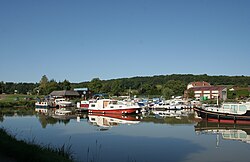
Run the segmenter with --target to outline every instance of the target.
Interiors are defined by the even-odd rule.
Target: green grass
[[[26,101],[31,99],[36,100],[37,97],[41,97],[40,98],[44,96],[31,95],[19,94],[1,94],[0,97],[0,103],[1,101],[4,102],[11,102],[22,101]]]
[[[36,99],[38,96],[32,95],[15,94],[1,94],[0,97],[0,107],[34,107],[36,100]],[[41,98],[44,96],[39,96]]]
[[[5,156],[8,157],[12,158],[18,161],[23,161],[30,162],[28,161],[45,162],[52,162],[50,161],[58,162],[56,161],[65,162],[72,162],[72,156],[70,152],[71,147],[67,147],[64,145],[60,148],[53,148],[50,146],[40,146],[35,144],[34,141],[29,142],[22,140],[16,140],[14,136],[9,135],[3,128],[0,128],[0,153]]]

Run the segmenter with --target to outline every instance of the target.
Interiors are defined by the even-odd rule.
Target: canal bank
[[[69,150],[65,150],[64,144],[61,148],[52,148],[49,146],[39,146],[36,144],[34,144],[34,141],[28,142],[27,142],[23,140],[19,140],[15,139],[15,137],[8,134],[7,131],[2,128],[0,130],[0,139],[1,137],[0,146],[0,161],[8,161],[12,162],[17,161],[39,161],[46,162],[53,161],[72,162],[71,156]]]

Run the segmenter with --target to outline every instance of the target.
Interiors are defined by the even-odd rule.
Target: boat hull
[[[46,109],[50,107],[47,105],[35,105],[35,109],[36,108],[40,109],[38,108],[42,109]]]
[[[139,113],[140,111],[140,109],[138,108],[131,108],[127,109],[112,109],[114,110],[110,109],[109,110],[97,109],[89,109],[88,112],[90,113],[94,113],[109,114],[128,114]]]
[[[213,122],[229,123],[246,124],[250,124],[250,111],[248,111],[244,114],[241,115],[237,114],[222,113],[218,112],[213,112],[205,110],[201,108],[194,108],[194,109],[198,116],[199,117],[206,120]]]

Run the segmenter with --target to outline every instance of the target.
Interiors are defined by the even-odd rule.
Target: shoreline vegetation
[[[37,97],[42,97],[40,96],[31,95],[17,94],[0,94],[0,108],[5,107],[13,107],[20,108],[18,107],[30,108],[34,108],[34,107],[36,100]]]
[[[17,140],[14,136],[9,134],[4,128],[0,128],[0,162],[2,160],[1,159],[5,159],[9,161],[24,161],[29,162],[27,161],[46,162],[56,161],[67,162],[73,162],[72,155],[73,154],[69,151],[71,147],[67,147],[64,145],[60,148],[54,148],[49,145],[47,146],[41,146],[37,144],[36,145],[34,140],[29,142],[27,141],[21,140]]]

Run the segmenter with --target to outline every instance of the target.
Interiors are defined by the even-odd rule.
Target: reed
[[[42,146],[35,144],[35,140],[32,140],[29,142],[22,140],[17,140],[14,136],[9,134],[4,128],[0,128],[0,153],[5,156],[14,159],[18,161],[25,161],[30,162],[28,161],[45,162],[57,161],[66,162],[72,162],[73,160],[71,151],[71,146],[68,147],[64,144],[62,147],[58,148],[51,147],[50,145],[46,146]]]

